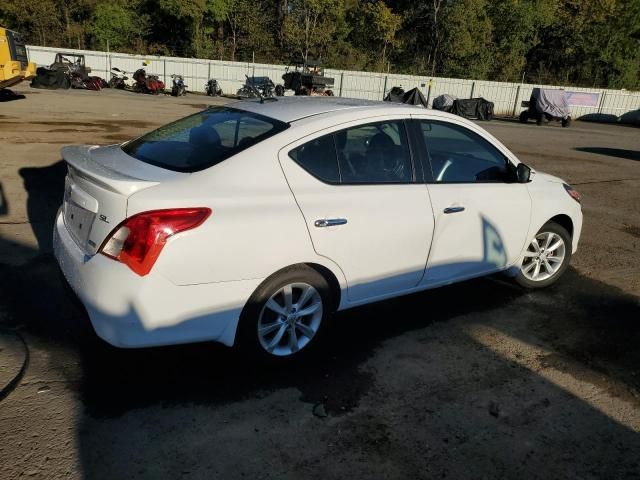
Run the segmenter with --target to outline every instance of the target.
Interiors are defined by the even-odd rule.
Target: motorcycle
[[[130,77],[129,78],[129,73],[116,67],[112,67],[110,73],[111,71],[111,77],[108,83],[109,88],[124,89],[128,87],[132,87],[132,83]]]
[[[157,95],[164,92],[165,84],[154,74],[147,74],[144,69],[138,69],[133,76],[134,81],[133,90],[139,93],[145,93]]]
[[[205,86],[205,90],[207,95],[210,96],[221,96],[223,93],[216,79],[210,79]]]
[[[184,80],[182,76],[183,75],[173,74],[171,75],[172,81],[172,86],[171,95],[178,97],[187,94],[186,88],[188,86],[184,84]]]

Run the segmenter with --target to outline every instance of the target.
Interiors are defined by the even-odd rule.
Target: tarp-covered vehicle
[[[389,92],[384,98],[384,101],[388,101],[392,102],[403,103],[413,105],[419,105],[427,108],[428,104],[422,92],[417,88],[412,89],[406,92],[400,87],[393,87]]]
[[[453,114],[471,119],[475,118],[479,120],[492,120],[494,113],[494,103],[482,98],[473,98],[471,99],[455,99],[448,111]]]
[[[552,89],[534,88],[529,101],[522,102],[522,106],[527,108],[527,110],[522,111],[519,118],[521,123],[527,123],[529,119],[534,119],[539,126],[545,121],[560,121],[563,127],[568,127],[571,122],[567,97],[565,90]]]

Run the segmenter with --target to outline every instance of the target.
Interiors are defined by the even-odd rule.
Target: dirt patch
[[[207,104],[188,104],[184,103],[186,104],[182,104],[193,108],[195,109],[202,110],[206,109],[212,106],[213,105]]]
[[[631,235],[637,238],[640,238],[640,227],[633,225],[629,225],[625,224],[621,230],[622,231]]]

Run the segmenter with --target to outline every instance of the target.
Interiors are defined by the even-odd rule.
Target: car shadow
[[[392,476],[396,478],[451,477],[549,478],[570,477],[620,478],[636,473],[640,435],[582,398],[577,397],[532,369],[523,367],[479,341],[468,327],[470,323],[495,329],[499,333],[528,345],[544,344],[553,349],[542,363],[626,399],[638,408],[639,375],[640,307],[638,299],[569,269],[557,284],[543,291],[527,292],[498,277],[473,280],[345,311],[337,315],[322,347],[296,364],[274,365],[212,343],[130,350],[115,349],[97,338],[82,307],[67,293],[47,243],[39,239],[40,255],[21,267],[0,264],[0,303],[8,314],[2,322],[22,332],[30,345],[42,353],[36,357],[67,381],[80,405],[74,413],[77,459],[83,478],[174,478],[186,475],[202,478],[280,477],[304,478]],[[28,210],[36,235],[50,235],[56,208],[48,203],[61,201],[60,165],[45,169],[22,169],[21,174],[29,193]],[[484,250],[501,251],[494,237]],[[12,242],[0,237],[0,250]],[[307,416],[292,418],[290,410]],[[386,404],[372,406],[370,399]]]
[[[604,147],[575,147],[574,150],[584,152],[597,154],[636,161],[640,161],[640,150],[633,150],[623,149]]]
[[[60,160],[47,167],[25,167],[20,169],[19,173],[23,180],[23,185],[27,195],[27,215],[38,244],[40,253],[52,253],[52,234],[56,213],[62,202],[65,178],[67,170],[64,161]]]

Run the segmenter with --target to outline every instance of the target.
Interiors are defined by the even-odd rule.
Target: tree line
[[[37,45],[163,55],[269,63],[288,63],[295,57],[320,59],[326,67],[504,81],[518,81],[600,87],[640,89],[640,0],[3,0],[0,4],[0,24],[24,34],[28,43]]]

